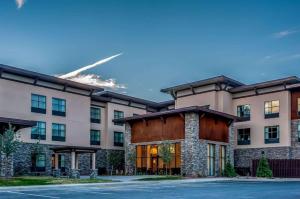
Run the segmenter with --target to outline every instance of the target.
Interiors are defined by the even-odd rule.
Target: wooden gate
[[[268,161],[271,169],[272,169],[274,178],[275,177],[290,178],[299,178],[300,176],[300,159],[269,159]],[[256,172],[259,162],[259,160],[253,160],[252,163],[252,176],[256,176]]]

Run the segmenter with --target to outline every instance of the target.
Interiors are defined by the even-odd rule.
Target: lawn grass
[[[63,178],[43,177],[16,177],[7,179],[0,178],[0,187],[3,186],[21,186],[40,185],[46,185],[65,184],[70,184],[89,183],[96,183],[111,182],[110,180],[94,179],[75,179]]]
[[[139,181],[156,181],[171,180],[180,180],[184,178],[181,176],[158,176],[160,177],[156,177],[142,178],[136,180]]]

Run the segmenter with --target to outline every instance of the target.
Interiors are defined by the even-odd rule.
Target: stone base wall
[[[37,174],[46,175],[52,175],[53,173],[52,163],[52,159],[53,151],[49,149],[56,146],[40,144],[38,150],[46,155],[46,172],[32,172],[32,156],[37,150],[37,145],[29,143],[22,143],[19,147],[17,151],[13,156],[14,172],[15,175],[33,175]],[[102,173],[107,173],[110,167],[108,160],[108,154],[112,153],[113,154],[117,154],[124,157],[124,151],[120,150],[106,150],[100,149],[96,154],[96,169],[100,168],[105,171]],[[79,154],[79,171],[81,175],[91,175],[91,154]],[[65,162],[66,172],[70,172],[71,158],[71,154],[67,153],[62,153],[65,158]],[[3,173],[1,168],[4,168],[1,166],[0,171]],[[0,163],[1,164],[1,159]]]

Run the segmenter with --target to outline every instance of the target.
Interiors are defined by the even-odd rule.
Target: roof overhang
[[[19,129],[31,127],[36,126],[37,122],[35,121],[19,119],[12,118],[0,117],[0,126],[3,128],[7,128],[8,126],[8,124],[10,124],[17,129],[14,130],[19,130]]]

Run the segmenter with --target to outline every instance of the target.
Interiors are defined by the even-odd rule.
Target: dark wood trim
[[[273,91],[261,93],[252,95],[248,95],[239,97],[234,97],[231,99],[238,99],[250,97],[261,95],[269,94],[281,92],[286,91],[288,91],[288,89],[285,89],[281,90]],[[237,93],[232,93],[235,94]],[[241,91],[240,93],[242,93]]]

